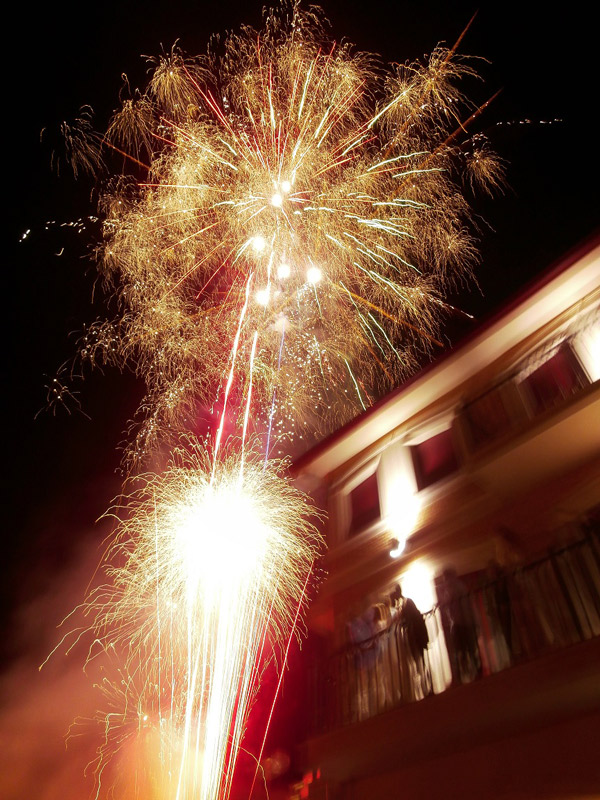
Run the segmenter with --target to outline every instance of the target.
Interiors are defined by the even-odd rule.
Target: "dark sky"
[[[83,414],[35,414],[45,405],[44,383],[73,353],[75,331],[102,312],[101,296],[93,307],[94,264],[88,256],[98,230],[90,225],[81,233],[65,224],[94,213],[94,197],[89,180],[75,181],[66,169],[59,178],[50,169],[50,150],[39,142],[41,128],[55,130],[60,120],[72,118],[84,102],[93,106],[100,128],[117,105],[122,73],[128,73],[132,85],[144,83],[145,63],[139,54],[155,54],[178,39],[187,52],[202,52],[211,33],[238,27],[241,22],[260,25],[260,3],[106,2],[95,4],[49,3],[34,12],[29,4],[15,4],[17,19],[5,36],[5,188],[4,236],[9,256],[4,259],[5,393],[9,406],[4,418],[7,435],[3,546],[0,617],[3,658],[8,668],[17,656],[34,660],[47,649],[62,608],[49,602],[44,616],[38,598],[57,594],[56,583],[67,584],[86,546],[97,547],[108,527],[93,524],[119,489],[117,446],[142,392],[130,376],[96,374],[80,386]],[[480,289],[460,294],[459,306],[482,318],[597,226],[598,167],[596,113],[598,76],[593,36],[595,25],[583,3],[562,4],[560,14],[536,11],[549,5],[499,2],[481,6],[460,50],[488,59],[479,66],[486,83],[473,86],[470,95],[482,102],[500,88],[502,93],[476,124],[489,135],[496,150],[508,161],[508,191],[494,201],[478,200],[476,209],[488,223],[482,228],[482,263],[477,273]],[[384,60],[406,61],[424,56],[441,40],[452,45],[477,8],[476,2],[324,1],[336,38],[347,37],[360,49],[379,53]],[[26,612],[36,607],[35,620]]]

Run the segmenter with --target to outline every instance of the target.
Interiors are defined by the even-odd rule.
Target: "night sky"
[[[88,569],[99,559],[101,541],[110,529],[107,522],[94,524],[120,488],[118,446],[143,391],[130,375],[92,373],[78,388],[83,415],[45,412],[45,382],[71,357],[81,324],[105,313],[100,290],[91,302],[96,270],[90,255],[100,228],[88,223],[80,234],[77,226],[62,225],[94,214],[97,194],[89,177],[75,181],[66,166],[58,177],[50,168],[50,142],[61,120],[73,118],[85,102],[93,107],[101,130],[117,105],[122,73],[127,73],[132,86],[144,84],[146,64],[139,54],[155,55],[178,39],[184,51],[203,52],[210,34],[261,21],[260,3],[107,2],[92,6],[68,3],[48,4],[34,13],[28,4],[16,4],[17,21],[5,35],[5,145],[5,243],[9,254],[4,260],[5,386],[8,408],[4,415],[6,487],[0,605],[0,669],[0,740],[13,737],[19,718],[19,703],[31,702],[37,665],[56,642],[54,627],[80,596]],[[465,85],[468,96],[481,103],[501,88],[501,94],[476,122],[508,164],[508,189],[494,200],[478,198],[474,207],[481,216],[482,262],[477,272],[478,284],[450,299],[480,320],[594,230],[597,223],[598,168],[596,115],[598,75],[593,34],[596,26],[581,3],[561,5],[563,17],[534,11],[535,4],[502,2],[482,6],[462,44],[462,52],[487,58],[478,65],[485,82]],[[440,40],[452,45],[478,7],[466,2],[337,2],[323,2],[336,37],[352,40],[358,49],[379,53],[384,61],[410,61],[430,52]],[[21,752],[23,764],[36,761],[38,777],[53,769],[34,750]],[[42,128],[48,131],[46,142],[39,143]],[[48,734],[61,739],[65,728]]]

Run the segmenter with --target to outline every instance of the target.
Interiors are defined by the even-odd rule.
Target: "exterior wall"
[[[468,798],[590,798],[600,795],[600,777],[597,759],[597,733],[600,720],[600,685],[597,678],[600,655],[600,640],[596,638],[455,690],[308,741],[304,755],[307,762],[319,768],[323,783],[327,782],[329,800],[405,799]]]
[[[320,775],[301,796],[353,800],[361,798],[510,797],[600,797],[600,776],[588,739],[600,726],[600,544],[598,537],[600,485],[600,247],[587,252],[494,321],[488,329],[381,404],[302,462],[301,472],[327,488],[329,507],[327,577],[311,613],[311,626],[321,638],[321,668],[327,660],[328,678],[320,677],[320,706],[329,703],[322,691],[349,700],[349,711],[327,711],[328,721],[303,745],[303,760],[310,774]],[[527,601],[540,628],[540,647],[517,652],[508,645],[506,657],[486,664],[484,628],[495,615],[478,623],[480,667],[471,676],[459,662],[449,597],[449,568],[470,581],[467,603],[476,604],[504,581],[517,598],[521,574],[535,576]],[[430,633],[424,671],[407,655],[407,632],[393,616],[373,627],[371,639],[352,639],[352,621],[389,613],[389,594],[398,580],[426,617]],[[377,477],[379,513],[357,529],[357,497],[371,503],[373,475]],[[566,615],[577,634],[560,636],[556,627]],[[556,602],[541,597],[557,586]],[[389,678],[389,664],[405,676]],[[528,639],[523,629],[514,641]]]
[[[596,292],[548,324],[520,344],[517,359],[514,349],[492,362],[494,369],[486,368],[486,382],[481,382],[479,373],[444,396],[433,396],[424,408],[328,474],[329,495],[328,554],[326,564],[330,577],[315,608],[315,619],[327,603],[343,608],[393,582],[416,558],[426,555],[432,572],[441,571],[451,557],[461,573],[483,568],[491,558],[506,564],[534,556],[571,523],[579,522],[600,496],[600,425],[600,386],[596,374],[600,357],[593,361],[590,342],[600,339]],[[552,398],[548,408],[533,408],[528,384],[532,374],[564,341],[569,341],[569,354],[580,373],[580,382],[564,397]],[[507,425],[488,440],[473,445],[469,415],[470,400],[499,387],[506,397]],[[446,431],[458,463],[446,476],[420,487],[414,452]],[[352,530],[352,496],[362,482],[376,474],[379,490],[380,516],[361,531]],[[409,545],[396,562],[390,562],[389,555],[396,543]]]

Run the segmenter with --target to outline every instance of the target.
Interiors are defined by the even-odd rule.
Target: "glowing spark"
[[[257,253],[261,253],[266,247],[266,239],[262,236],[258,235],[253,238],[251,242],[253,251]]]
[[[317,266],[312,266],[307,270],[306,277],[308,283],[315,285],[321,281],[322,277],[322,272]]]
[[[270,295],[270,291],[269,287],[266,287],[257,291],[255,294],[255,299],[257,303],[263,306],[267,306],[269,302]]]
[[[277,273],[278,278],[284,280],[290,277],[291,271],[290,265],[284,262],[278,266]]]

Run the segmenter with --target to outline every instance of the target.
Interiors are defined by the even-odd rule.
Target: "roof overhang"
[[[313,448],[296,461],[294,472],[322,479],[386,435],[469,379],[562,313],[600,287],[600,237],[597,236],[569,254],[556,265],[524,290],[455,348],[421,371],[369,409]]]

